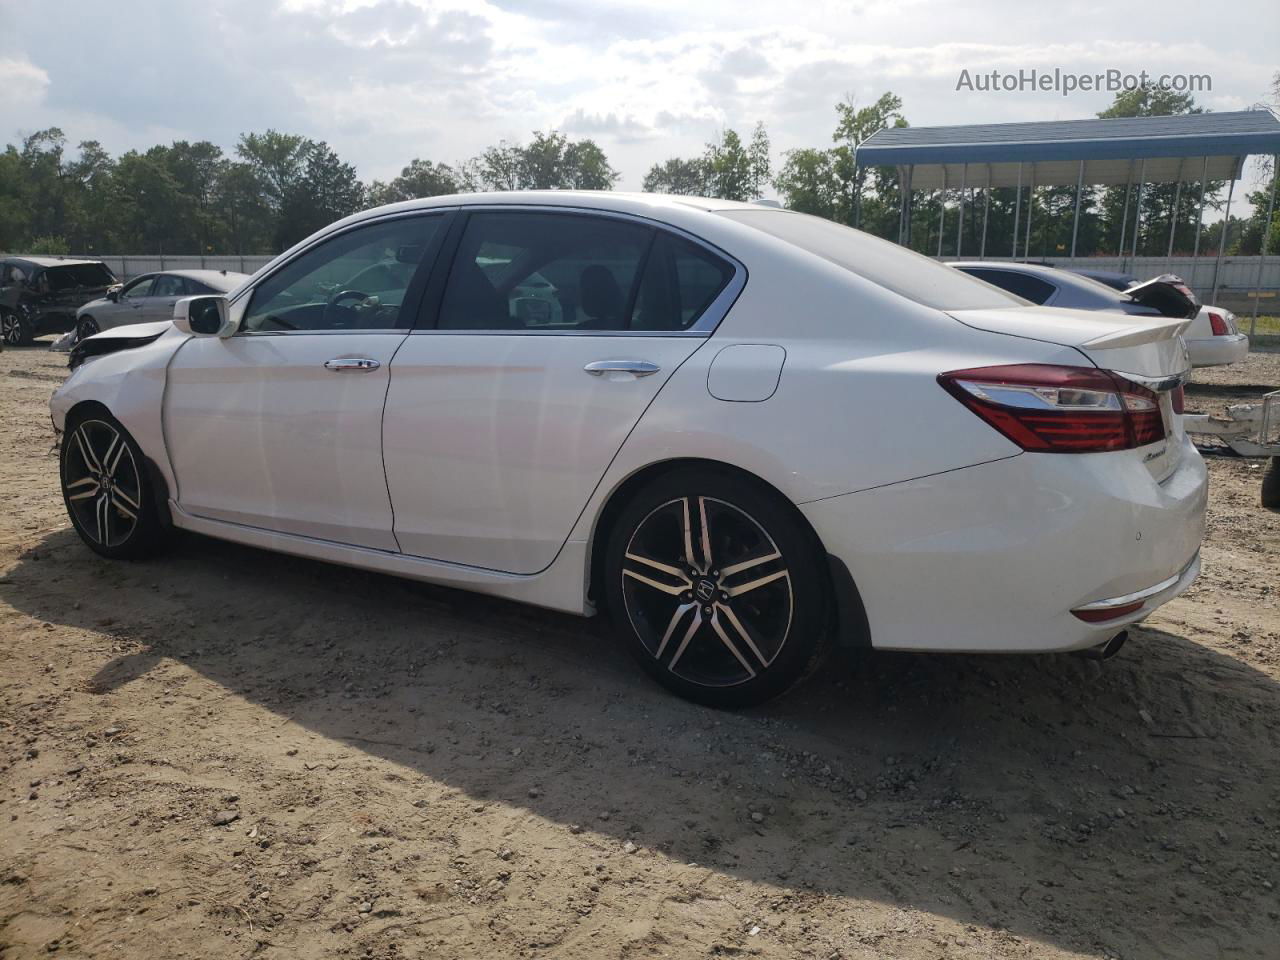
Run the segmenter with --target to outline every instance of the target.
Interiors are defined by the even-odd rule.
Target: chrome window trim
[[[238,330],[232,337],[237,338],[276,337],[285,336],[307,336],[362,335],[377,335],[396,334],[403,337],[409,334],[410,330],[406,328],[378,328],[372,329],[343,328],[337,329],[280,330],[260,331]]]
[[[476,212],[512,212],[565,213],[631,222],[671,234],[690,242],[729,264],[733,269],[733,275],[718,296],[711,302],[692,326],[685,330],[540,330],[535,328],[493,329],[468,329],[414,328],[412,334],[507,336],[603,336],[626,337],[682,337],[707,338],[715,331],[741,293],[748,279],[747,269],[737,258],[706,240],[664,221],[631,213],[581,206],[530,204],[504,204],[491,202],[459,205],[456,209],[465,214]]]

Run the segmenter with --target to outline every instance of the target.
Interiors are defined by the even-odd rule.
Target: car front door
[[[742,270],[698,243],[632,219],[561,211],[508,209],[472,211],[455,230],[455,250],[447,278],[438,274],[424,300],[424,317],[394,359],[383,432],[387,481],[395,511],[395,535],[406,554],[520,574],[539,572],[554,560],[591,494],[626,437],[668,378],[702,343],[731,300]]]
[[[181,346],[169,366],[164,413],[166,443],[176,476],[178,505],[188,514],[284,533],[375,549],[397,550],[381,454],[381,423],[392,357],[404,340],[439,241],[444,212],[381,218],[343,230],[304,250],[237,298],[231,309],[242,314],[238,333],[225,339],[196,336]],[[352,282],[375,264],[387,264],[397,280],[384,283],[375,295]]]
[[[151,294],[158,275],[150,274],[138,278],[126,284],[121,290],[116,302],[101,311],[102,316],[97,318],[101,329],[144,322],[149,308]]]

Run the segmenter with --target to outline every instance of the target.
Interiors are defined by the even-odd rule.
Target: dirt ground
[[[63,375],[65,358],[36,348],[0,352],[0,957],[416,957],[1207,958],[1280,957],[1280,515],[1259,509],[1260,463],[1213,458],[1209,529],[1198,586],[1151,617],[1117,659],[1102,665],[1075,657],[868,656],[839,658],[799,694],[753,713],[717,713],[678,701],[652,685],[590,621],[187,536],[161,561],[128,566],[97,559],[72,534],[59,499],[46,400]],[[1280,355],[1255,355],[1234,370],[1199,376],[1188,406],[1217,407],[1280,385]]]

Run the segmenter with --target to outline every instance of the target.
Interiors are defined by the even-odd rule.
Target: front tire
[[[1280,510],[1280,456],[1274,456],[1269,459],[1269,464],[1263,478],[1261,490],[1261,506],[1268,509]]]
[[[10,311],[4,311],[0,316],[0,333],[6,346],[27,346],[34,340],[34,332],[29,322],[18,313]]]
[[[77,328],[76,342],[81,342],[100,332],[99,324],[90,316],[85,316],[78,321]]]
[[[789,690],[815,666],[825,649],[829,631],[829,592],[819,544],[790,504],[758,482],[717,470],[695,468],[673,471],[643,488],[624,509],[610,535],[605,563],[607,602],[618,636],[641,665],[658,682],[687,699],[712,706],[729,708],[758,705]]]
[[[121,424],[105,412],[91,411],[68,420],[60,452],[60,475],[64,502],[73,526],[88,547],[107,558],[137,560],[151,556],[165,545],[167,530],[161,522],[143,452]]]

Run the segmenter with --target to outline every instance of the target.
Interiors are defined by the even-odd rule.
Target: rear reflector
[[[1090,609],[1079,609],[1071,611],[1073,615],[1084,622],[1093,623],[1105,622],[1127,616],[1140,610],[1143,606],[1145,601],[1139,600],[1134,602],[1108,608]]]
[[[1124,450],[1156,442],[1166,436],[1158,396],[1151,390],[1096,368],[1030,364],[1022,364],[953,371],[938,376],[940,385],[981,418],[1024,450],[1036,452],[1076,453]]]

